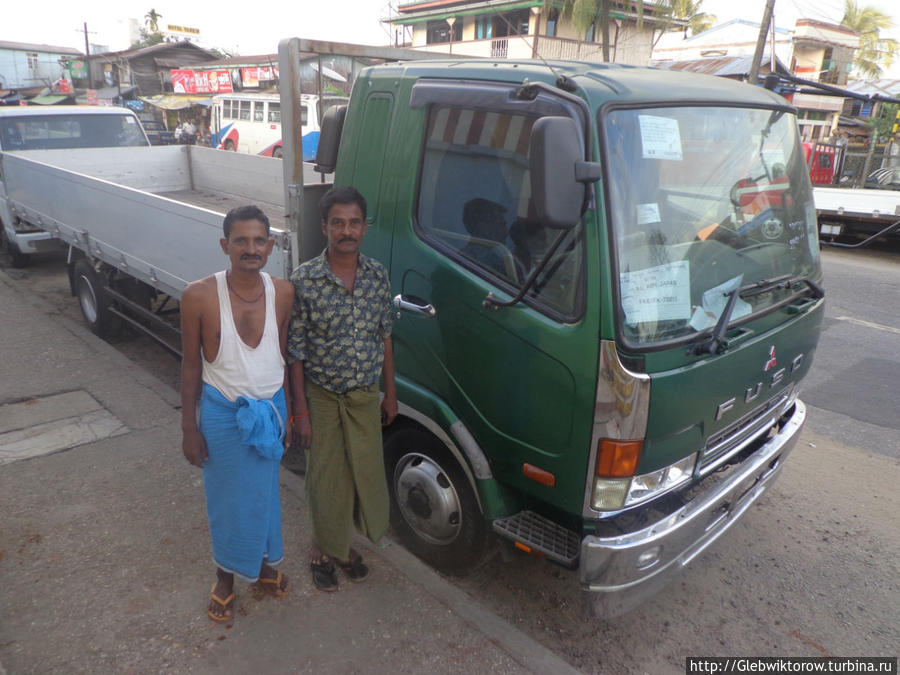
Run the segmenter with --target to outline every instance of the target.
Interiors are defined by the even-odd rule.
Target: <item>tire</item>
[[[225,141],[224,148],[226,151],[236,151],[236,147],[234,143],[231,139],[229,139]]]
[[[283,151],[282,146],[277,146],[279,147],[274,148],[272,153],[272,157],[275,158],[281,159],[283,156]]]
[[[488,530],[471,484],[457,461],[440,441],[421,429],[403,428],[390,435],[385,443],[385,465],[391,501],[391,525],[406,548],[440,571],[451,575],[462,576],[476,569],[484,561],[488,542]]]
[[[4,230],[0,228],[0,247],[9,259],[12,267],[17,268],[25,268],[30,262],[31,255],[22,252],[16,243],[8,239]]]
[[[91,331],[101,337],[109,337],[115,333],[119,326],[118,318],[108,310],[112,302],[103,290],[100,277],[91,265],[86,259],[79,259],[74,265],[72,277],[72,285],[84,319]]]

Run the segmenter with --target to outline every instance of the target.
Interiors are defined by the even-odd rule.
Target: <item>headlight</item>
[[[665,468],[649,473],[626,478],[615,478],[595,477],[592,496],[592,509],[603,511],[616,510],[650,500],[690,480],[694,470],[697,455],[691,455]]]

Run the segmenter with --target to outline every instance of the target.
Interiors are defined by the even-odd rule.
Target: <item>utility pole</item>
[[[85,47],[85,56],[89,56],[89,46],[88,33],[87,24],[85,21],[83,24],[84,37]]]
[[[770,22],[773,14],[775,0],[767,0],[760,28],[748,79],[750,84],[757,84],[759,71],[759,66],[762,56]],[[774,62],[774,53],[773,55],[773,64]]]

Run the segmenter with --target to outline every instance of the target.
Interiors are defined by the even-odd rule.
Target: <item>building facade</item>
[[[50,45],[0,41],[0,90],[23,90],[48,87],[67,75],[67,62],[80,58],[82,53],[75,49]]]
[[[576,30],[570,17],[562,12],[562,3],[556,6],[543,0],[484,0],[475,2],[455,0],[413,0],[400,3],[396,15],[389,20],[395,31],[397,45],[434,52],[490,58],[530,59],[535,58],[600,62],[604,61],[601,29],[599,17],[583,33]],[[652,3],[643,3],[645,11],[641,19],[632,2],[612,0],[609,25],[609,62],[648,66],[654,40],[664,25],[672,25],[654,15]]]

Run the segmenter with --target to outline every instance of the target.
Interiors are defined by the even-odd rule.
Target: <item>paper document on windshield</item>
[[[672,118],[650,115],[639,115],[639,119],[642,145],[642,156],[646,159],[682,160],[683,156],[678,120]]]
[[[679,261],[633,272],[624,272],[620,274],[622,305],[626,318],[626,323],[633,325],[640,323],[673,320],[687,320],[690,316],[690,278],[688,261]]]
[[[740,286],[744,275],[738,276],[704,292],[702,296],[702,306],[694,308],[690,322],[691,327],[698,332],[714,326],[724,310],[728,301],[727,294]],[[751,305],[740,298],[736,298],[730,321],[732,321],[747,315],[751,312]]]

